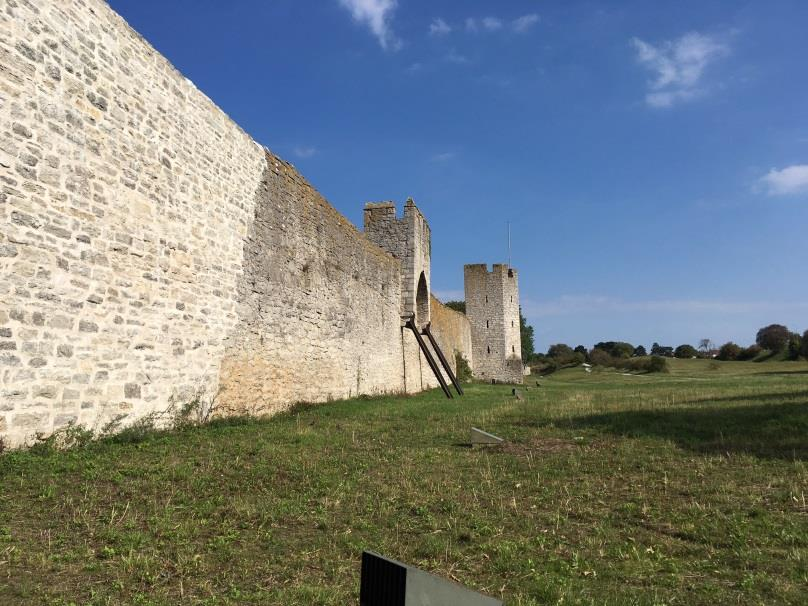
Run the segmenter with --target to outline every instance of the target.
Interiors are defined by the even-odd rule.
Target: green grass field
[[[542,379],[517,401],[506,386],[469,385],[465,397],[447,401],[439,391],[408,398],[361,399],[306,408],[265,420],[233,420],[170,433],[126,434],[62,453],[44,447],[0,456],[0,604],[358,604],[359,558],[363,549],[372,549],[504,599],[508,606],[546,604],[808,604],[808,365],[784,362],[715,364],[673,360],[671,374],[628,376],[615,372],[585,374],[582,369],[568,369]],[[466,444],[472,424],[508,439],[503,447],[471,449]]]

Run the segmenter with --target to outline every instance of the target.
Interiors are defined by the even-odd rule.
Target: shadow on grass
[[[647,437],[667,439],[686,449],[699,453],[732,454],[744,453],[768,459],[808,460],[808,402],[789,404],[777,404],[706,408],[685,408],[672,410],[646,411],[629,411],[594,415],[570,419],[556,426],[578,429],[593,429],[626,437]]]
[[[796,370],[774,371],[765,371],[750,373],[753,375],[759,376],[762,375],[779,376],[802,375],[808,374],[808,369],[804,370]]]
[[[808,402],[808,390],[800,391],[766,392],[763,393],[739,394],[730,396],[699,398],[690,399],[685,402],[689,404],[710,404],[721,403],[742,402],[757,403],[771,405],[785,404],[789,402],[797,403],[804,402]]]

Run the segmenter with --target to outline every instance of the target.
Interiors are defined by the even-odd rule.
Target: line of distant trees
[[[717,348],[710,339],[701,339],[696,347],[686,343],[675,347],[654,343],[648,351],[643,345],[635,346],[628,342],[610,341],[596,343],[592,349],[579,345],[573,348],[563,343],[554,344],[549,347],[546,354],[534,354],[530,359],[526,358],[526,362],[551,368],[589,363],[593,365],[625,368],[638,365],[625,361],[640,358],[678,358],[682,359],[703,358],[716,359],[725,361],[762,360],[773,358],[789,360],[808,359],[808,330],[801,334],[790,331],[785,325],[772,324],[760,329],[757,333],[755,343],[747,347],[742,347],[731,341]]]
[[[526,321],[519,307],[522,354],[524,364],[537,364],[551,370],[560,367],[588,363],[598,366],[626,368],[664,370],[664,358],[678,358],[682,359],[707,358],[725,361],[746,361],[776,357],[789,360],[808,359],[808,329],[801,334],[793,332],[783,325],[773,323],[757,331],[755,343],[747,347],[742,347],[733,342],[728,342],[717,348],[709,338],[700,339],[698,346],[683,344],[675,347],[661,345],[655,341],[649,351],[642,345],[635,346],[628,342],[610,341],[596,343],[591,350],[580,344],[573,348],[564,343],[552,344],[545,355],[534,351],[534,329]],[[465,314],[465,301],[450,301],[444,305]],[[645,358],[650,356],[652,361],[625,362],[637,358]]]
[[[787,360],[797,360],[801,358],[808,358],[808,329],[801,334],[789,330],[786,326],[778,324],[772,324],[762,328],[757,332],[755,344],[747,347],[742,347],[733,342],[727,342],[718,349],[715,357],[723,361],[766,359],[777,356]]]

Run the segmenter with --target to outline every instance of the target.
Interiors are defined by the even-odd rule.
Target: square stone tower
[[[475,377],[484,380],[493,380],[511,383],[523,383],[523,366],[521,356],[518,279],[516,269],[502,264],[495,264],[490,272],[486,264],[464,265],[464,276],[466,311],[471,327],[473,362],[472,370]]]
[[[411,198],[404,205],[403,217],[398,220],[394,202],[366,203],[364,211],[364,232],[368,239],[402,262],[402,288],[401,313],[404,322],[414,314],[417,327],[422,328],[430,322],[430,287],[431,233],[428,223]]]

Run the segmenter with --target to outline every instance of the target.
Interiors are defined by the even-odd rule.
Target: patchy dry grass
[[[124,435],[60,453],[46,447],[0,456],[0,604],[346,604],[357,603],[359,555],[366,548],[409,562],[506,600],[508,605],[567,604],[805,604],[808,585],[808,371],[798,363],[728,363],[712,369],[703,361],[677,361],[669,375],[584,374],[579,368],[559,372],[514,400],[507,386],[472,385],[464,398],[446,401],[438,391],[414,397],[346,401],[298,411],[266,420],[230,420],[176,432]],[[503,447],[470,449],[465,445],[472,424],[508,439]]]

